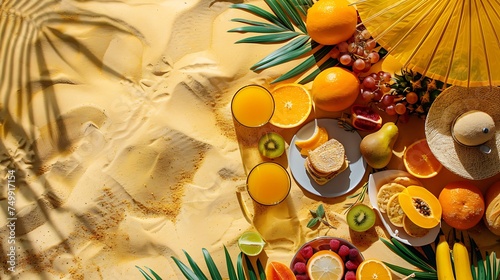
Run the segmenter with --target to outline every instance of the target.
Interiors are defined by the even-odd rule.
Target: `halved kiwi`
[[[284,138],[279,134],[274,132],[270,132],[263,135],[260,139],[258,145],[258,149],[262,156],[272,159],[279,157],[284,153],[285,149],[285,143]]]
[[[349,226],[352,230],[359,232],[363,232],[368,230],[374,225],[376,220],[376,216],[374,210],[370,207],[364,204],[356,204],[351,208],[347,214],[346,219]]]

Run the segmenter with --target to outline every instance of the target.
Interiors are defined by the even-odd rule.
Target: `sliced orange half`
[[[308,260],[307,265],[307,269],[310,280],[340,280],[343,278],[344,270],[344,263],[342,259],[339,255],[332,251],[326,250],[322,250],[317,252]]]
[[[281,128],[289,128],[296,127],[305,122],[309,116],[312,110],[312,98],[307,88],[300,84],[292,83],[281,85],[276,87],[271,92],[275,102],[275,111],[269,123]]]
[[[318,147],[324,143],[328,141],[329,137],[328,132],[325,128],[317,126],[315,131],[313,135],[309,138],[304,140],[297,140],[295,141],[295,145],[300,149],[300,153],[303,155],[308,156],[309,152],[313,150]]]
[[[437,159],[433,154],[430,149],[426,139],[421,139],[411,144],[405,151],[403,157],[403,161],[406,168],[409,173],[416,177],[421,178],[429,178],[433,177],[438,174],[442,167],[441,163]]]
[[[379,279],[390,280],[392,279],[392,275],[388,267],[382,262],[378,260],[373,259],[369,259],[363,261],[358,267],[356,273],[356,280],[368,280]]]

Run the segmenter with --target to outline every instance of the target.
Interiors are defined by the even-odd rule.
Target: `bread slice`
[[[305,161],[305,168],[308,173],[320,186],[325,184],[343,171],[348,168],[349,162],[345,154],[345,148],[340,142],[335,139],[330,139],[325,143],[313,150],[309,152],[309,154]]]

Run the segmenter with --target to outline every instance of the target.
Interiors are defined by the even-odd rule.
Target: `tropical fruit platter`
[[[312,198],[304,241],[286,260],[266,258],[264,253],[274,247],[271,241],[262,236],[242,247],[239,264],[245,259],[250,279],[469,279],[499,279],[498,243],[484,250],[476,242],[485,236],[498,240],[500,209],[500,181],[498,166],[489,171],[487,165],[498,164],[499,113],[500,91],[486,76],[481,86],[472,87],[470,79],[458,81],[449,77],[453,72],[435,73],[417,60],[404,60],[405,47],[395,48],[385,42],[395,40],[385,37],[384,32],[403,37],[399,43],[404,45],[407,28],[378,30],[385,13],[394,12],[395,1],[362,1],[351,3],[345,0],[267,0],[262,2],[233,4],[230,8],[238,10],[242,16],[231,20],[239,25],[229,30],[242,36],[236,44],[275,45],[274,49],[249,69],[256,72],[290,63],[274,79],[242,87],[233,97],[231,107],[235,128],[240,141],[251,138],[245,133],[254,134],[254,144],[241,145],[243,160],[249,171],[245,189],[255,206],[250,211],[241,199],[244,214],[252,225],[249,231],[258,236],[263,229],[257,226],[257,209],[277,207],[287,203],[283,198],[297,194]],[[493,103],[491,108],[482,107],[487,101],[460,103],[457,89],[465,87],[465,91],[476,92]],[[278,164],[286,169],[293,181],[275,180],[273,173],[262,170],[262,162]],[[464,160],[462,169],[454,168],[450,161],[460,161],[465,154],[482,159],[472,167]],[[252,85],[268,96],[266,102],[274,100],[274,106],[255,103],[257,92],[248,90]],[[383,248],[366,246],[366,239],[377,239]],[[386,249],[395,255],[387,259],[377,251]],[[298,194],[279,186],[284,184],[299,188]],[[451,103],[442,103],[443,96],[454,96]],[[411,35],[427,39],[423,31]],[[373,16],[376,5],[385,6]],[[415,13],[409,5],[400,9]],[[262,181],[255,184],[256,173]],[[274,197],[264,201],[259,196]],[[247,156],[252,149],[255,157]],[[465,148],[469,151],[452,151]]]
[[[38,165],[7,148],[6,172],[7,194],[1,200],[8,231],[1,231],[4,249],[2,278],[37,279],[47,265],[52,271],[40,280],[59,275],[61,279],[106,279],[114,269],[80,263],[68,255],[81,253],[93,263],[117,262],[117,275],[133,275],[133,279],[328,280],[415,279],[500,280],[500,160],[500,95],[499,58],[500,3],[491,1],[305,0],[179,1],[186,11],[198,11],[204,19],[212,8],[221,16],[209,18],[224,31],[224,40],[189,37],[181,32],[172,32],[172,41],[192,40],[195,54],[162,59],[163,66],[149,64],[144,68],[153,73],[135,86],[127,71],[123,76],[102,62],[102,69],[73,82],[59,67],[45,69],[56,85],[84,84],[91,80],[96,88],[124,89],[135,98],[85,99],[85,107],[72,106],[65,118],[58,118],[33,134],[34,155],[45,157]],[[67,49],[77,49],[96,62],[100,47],[88,47],[58,30],[41,46],[50,47],[53,40],[71,40]],[[0,86],[5,105],[36,123],[39,115],[8,102],[15,96]],[[167,43],[160,40],[137,44],[142,37],[134,33],[133,40],[122,34],[108,45],[129,39],[136,43],[120,50],[136,53],[136,47]],[[98,24],[125,34],[130,26],[108,17]],[[13,85],[16,75],[3,73],[18,67],[3,68],[1,78]],[[90,75],[112,75],[114,87]],[[50,222],[54,216],[69,220],[67,228]],[[104,52],[105,60],[127,67],[109,52]],[[38,104],[40,97],[34,94],[19,104]],[[73,59],[57,50],[50,52],[64,62]],[[33,188],[15,190],[22,177]],[[225,55],[229,57],[218,71],[214,61]],[[93,110],[94,106],[111,105],[117,111]],[[3,144],[12,129],[2,123]],[[48,78],[31,85],[46,90]],[[2,39],[1,52],[14,48]],[[95,14],[80,19],[91,22],[98,18]],[[73,104],[66,95],[60,104]],[[2,114],[2,120],[12,117],[10,112]],[[95,27],[76,32],[81,36]],[[210,45],[205,53],[198,45]],[[186,21],[191,27],[197,16]],[[177,117],[165,117],[168,110]],[[75,132],[62,126],[76,126]],[[43,101],[43,109],[53,106]],[[69,143],[61,140],[66,132]],[[185,48],[180,44],[168,50]],[[48,95],[59,96],[57,89]],[[38,236],[48,241],[37,243]],[[19,77],[20,83],[30,76]],[[36,253],[37,248],[49,255]]]

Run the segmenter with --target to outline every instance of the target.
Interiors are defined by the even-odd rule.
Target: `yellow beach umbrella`
[[[362,0],[355,3],[363,24],[378,43],[397,59],[403,63],[405,67],[419,72],[425,76],[442,81],[446,83],[465,87],[494,86],[500,85],[500,1],[496,0]]]

